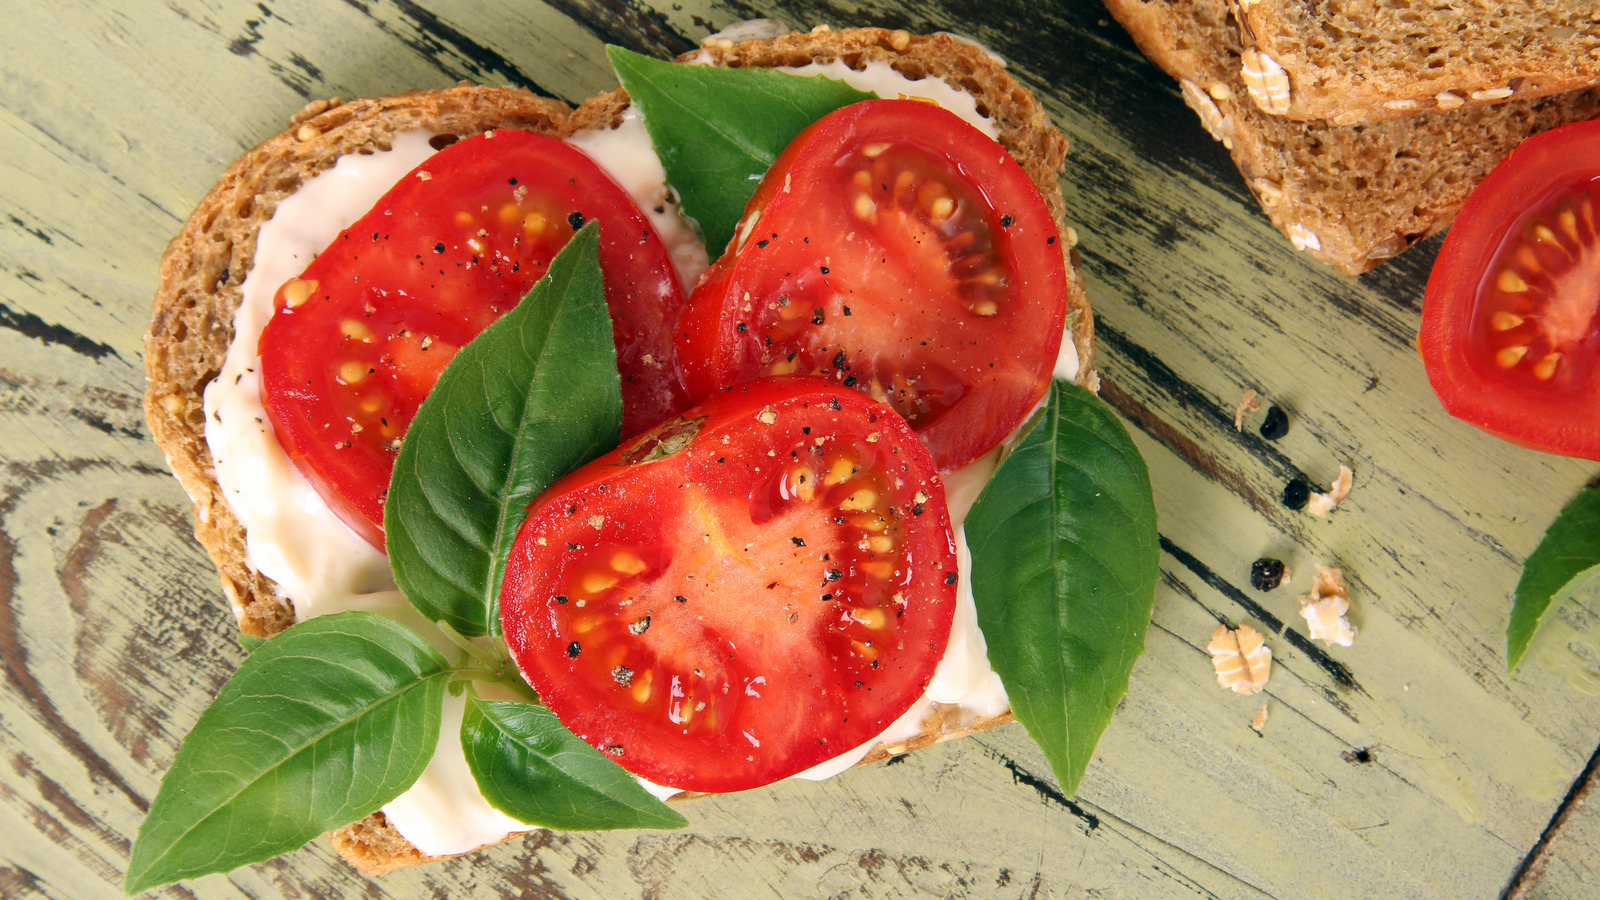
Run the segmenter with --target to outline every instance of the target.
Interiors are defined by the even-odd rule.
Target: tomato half
[[[687,791],[740,791],[787,777],[867,742],[905,712],[923,694],[946,645],[954,610],[957,568],[943,489],[926,451],[901,418],[886,406],[817,378],[786,378],[744,383],[570,475],[541,495],[520,531],[509,560],[501,598],[503,633],[524,676],[558,717],[580,737],[645,779]]]
[[[1433,387],[1448,413],[1506,439],[1546,452],[1600,459],[1600,389],[1596,369],[1600,357],[1600,120],[1568,125],[1527,139],[1476,189],[1453,224],[1433,268],[1427,288],[1418,345]]]
[[[382,548],[383,500],[400,440],[420,404],[455,353],[525,295],[578,227],[591,218],[600,221],[600,258],[623,382],[624,434],[633,435],[688,406],[674,362],[671,335],[683,298],[664,246],[626,192],[580,151],[551,137],[504,129],[463,139],[434,155],[402,180],[311,263],[302,275],[277,289],[274,315],[260,337],[264,403],[282,446],[336,514],[371,543]]]
[[[811,125],[782,152],[748,204],[731,249],[707,271],[685,307],[677,345],[691,395],[695,400],[759,375],[796,373],[821,375],[893,405],[923,437],[941,470],[957,468],[996,445],[1021,423],[1046,390],[1058,351],[1066,304],[1066,267],[1054,220],[1028,176],[1002,146],[936,104],[912,100],[880,100],[851,105]]]

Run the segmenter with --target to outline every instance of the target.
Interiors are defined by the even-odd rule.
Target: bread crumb
[[[1247,389],[1236,409],[1234,419],[1234,425],[1237,432],[1242,432],[1244,416],[1249,412],[1257,411],[1260,407],[1257,396],[1257,392],[1253,389]]]
[[[1307,621],[1309,634],[1312,639],[1348,647],[1352,645],[1356,630],[1349,623],[1346,617],[1350,605],[1347,595],[1348,591],[1340,569],[1318,565],[1316,579],[1311,593],[1300,597],[1301,608],[1300,614]]]
[[[296,130],[296,139],[303,142],[314,140],[321,136],[321,130],[308,123],[302,125]]]
[[[1259,734],[1262,732],[1269,716],[1268,706],[1264,703],[1262,707],[1258,712],[1250,724],[1250,727]]]
[[[1353,482],[1353,472],[1348,466],[1340,465],[1338,476],[1326,494],[1313,492],[1306,506],[1307,510],[1318,517],[1324,517],[1347,498],[1351,490]]]
[[[1265,646],[1263,637],[1249,625],[1241,625],[1235,630],[1221,623],[1213,634],[1207,649],[1213,658],[1213,664],[1219,685],[1240,694],[1252,694],[1263,690],[1269,680],[1271,665],[1271,650]]]

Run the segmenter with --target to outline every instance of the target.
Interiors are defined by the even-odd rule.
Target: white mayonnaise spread
[[[343,525],[294,467],[278,443],[262,406],[257,344],[279,285],[297,276],[342,231],[372,207],[387,189],[434,152],[425,132],[399,134],[389,151],[347,156],[282,201],[271,220],[260,229],[254,261],[235,320],[235,335],[221,373],[205,390],[206,434],[220,488],[247,533],[247,562],[273,581],[300,619],[358,608],[383,613],[409,624],[452,660],[462,652],[397,593],[385,556]],[[959,705],[971,718],[996,715],[1008,708],[1004,689],[989,665],[969,585],[970,556],[960,523],[999,460],[998,449],[945,478],[961,574],[950,641],[924,698],[875,740],[794,777],[819,780],[845,770],[880,743],[893,747],[915,735],[934,703]],[[390,824],[423,853],[436,856],[464,853],[530,827],[490,807],[473,782],[458,740],[464,699],[447,695],[439,748],[417,784],[383,809]],[[630,109],[618,128],[585,134],[573,141],[633,196],[666,245],[687,294],[707,265],[706,253],[679,212],[637,114]],[[912,96],[934,99],[993,136],[993,126],[976,112],[972,98],[934,78],[911,82],[879,62],[859,72],[836,63],[799,68],[801,74],[826,74],[883,97]],[[1065,334],[1055,375],[1070,380],[1076,376],[1077,355],[1069,334]],[[645,784],[651,790],[668,797],[677,789]]]

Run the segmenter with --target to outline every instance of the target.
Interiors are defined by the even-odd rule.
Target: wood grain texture
[[[1568,605],[1515,676],[1506,674],[1503,629],[1518,565],[1594,466],[1513,449],[1442,415],[1410,348],[1433,244],[1414,250],[1360,280],[1345,280],[1296,253],[1261,217],[1235,171],[1162,76],[1094,3],[741,2],[346,0],[135,0],[118,4],[9,4],[0,48],[0,544],[0,897],[117,897],[131,839],[180,738],[243,657],[209,563],[190,537],[189,505],[143,430],[139,348],[161,247],[225,165],[311,99],[443,86],[462,78],[524,85],[571,102],[612,86],[603,43],[668,56],[735,19],[770,14],[796,25],[863,23],[970,34],[1008,58],[1074,143],[1064,184],[1096,307],[1105,398],[1125,417],[1151,466],[1165,552],[1148,650],[1075,800],[1059,795],[1041,756],[1017,725],[837,777],[687,803],[684,833],[535,834],[474,856],[367,880],[319,843],[271,863],[152,892],[171,897],[1217,897],[1494,897],[1508,885],[1595,750],[1600,724],[1600,609],[1591,593]],[[1277,664],[1265,695],[1242,699],[1215,687],[1203,645],[1218,621],[1252,623],[1266,634]],[[1569,814],[1528,897],[1593,897],[1600,843],[1592,801]],[[1358,642],[1346,650],[1308,641],[1295,603],[1315,562],[1341,565],[1350,584]],[[1352,498],[1325,520],[1285,509],[1276,498],[1291,477],[1326,484],[1343,462],[1357,473]],[[1247,387],[1291,413],[1290,434],[1278,443],[1232,429],[1233,409]],[[1286,560],[1295,580],[1266,595],[1247,586],[1249,561],[1265,554]],[[1259,736],[1248,724],[1264,702],[1271,715]]]

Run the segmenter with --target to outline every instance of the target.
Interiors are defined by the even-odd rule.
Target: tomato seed
[[[345,319],[341,324],[341,333],[347,338],[358,340],[364,343],[371,343],[375,337],[366,325],[358,319]]]
[[[647,570],[648,566],[638,555],[628,551],[620,551],[612,556],[611,564],[614,569],[628,575],[637,575]]]
[[[1495,364],[1502,369],[1509,369],[1517,365],[1527,353],[1529,348],[1525,344],[1503,348],[1495,353]]]
[[[846,480],[854,474],[856,469],[853,461],[848,459],[838,459],[830,468],[824,483],[830,486],[839,484]]]
[[[884,610],[877,608],[861,608],[851,610],[852,616],[861,624],[872,630],[881,630],[887,623],[887,616]]]
[[[840,508],[855,511],[863,511],[872,508],[878,500],[877,492],[868,488],[862,488],[853,493],[840,504]]]
[[[1508,311],[1500,310],[1493,314],[1490,322],[1491,328],[1495,331],[1509,331],[1521,325],[1525,321],[1523,317]]]
[[[1528,290],[1528,286],[1525,280],[1514,270],[1508,268],[1501,271],[1496,280],[1496,286],[1502,291],[1508,293],[1521,293]]]
[[[585,593],[594,594],[608,590],[617,584],[618,580],[615,576],[605,573],[591,573],[583,578],[582,586]]]
[[[284,285],[281,290],[285,305],[292,308],[302,305],[319,288],[319,282],[315,280],[297,279]]]

